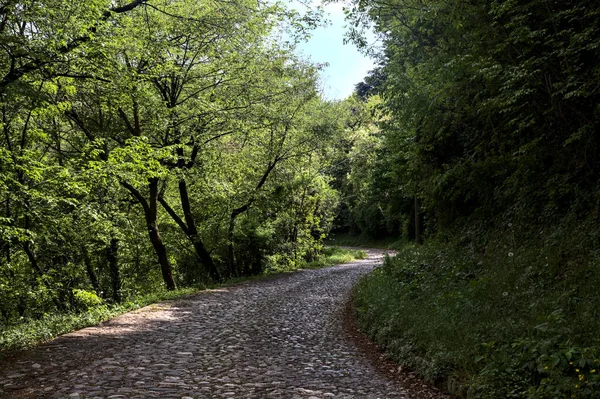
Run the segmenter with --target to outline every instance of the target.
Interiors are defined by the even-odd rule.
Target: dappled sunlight
[[[122,315],[102,324],[68,334],[0,365],[0,393],[25,393],[33,397],[136,397],[153,398],[176,397],[264,397],[332,397],[360,391],[369,397],[403,398],[403,391],[384,377],[378,375],[347,340],[343,331],[340,311],[354,282],[370,270],[354,262],[354,267],[307,270],[301,273],[285,273],[231,287],[205,291],[186,298],[153,305]]]
[[[160,307],[151,305],[144,308],[128,313],[119,316],[95,326],[85,328],[62,336],[66,338],[98,336],[117,336],[129,333],[147,330],[151,330],[156,327],[156,323],[168,323],[179,319],[182,315],[189,312],[181,312],[179,308],[170,306],[166,307]]]

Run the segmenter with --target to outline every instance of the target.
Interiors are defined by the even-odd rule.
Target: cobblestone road
[[[0,397],[5,398],[271,398],[406,398],[404,391],[376,371],[343,331],[342,310],[353,283],[381,260],[381,252],[369,251],[369,259],[324,269],[306,270],[201,293],[175,302],[150,306],[118,317],[99,326],[87,328],[61,337],[47,344],[0,364]]]

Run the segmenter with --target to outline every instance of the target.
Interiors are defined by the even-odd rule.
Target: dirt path
[[[360,276],[370,271],[381,259],[382,251],[368,249],[369,259],[319,270],[306,270],[201,293],[172,303],[154,305],[118,317],[100,325],[65,335],[47,344],[13,358],[0,362],[0,398],[311,398],[409,398],[408,394],[393,381],[377,371],[344,331],[342,319],[344,306],[352,286]]]

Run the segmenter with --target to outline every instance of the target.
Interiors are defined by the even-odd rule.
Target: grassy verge
[[[194,288],[186,288],[174,291],[168,291],[164,290],[133,298],[121,304],[115,305],[104,304],[92,307],[82,313],[70,313],[48,314],[39,319],[33,320],[26,320],[17,325],[4,328],[0,333],[0,354],[10,351],[29,348],[50,340],[59,335],[99,323],[127,312],[158,302],[182,297],[198,291]]]
[[[341,234],[331,234],[324,243],[330,246],[344,246],[364,248],[393,249],[398,249],[402,246],[402,242],[396,237],[376,238],[366,235],[354,235],[346,233]]]
[[[317,259],[302,266],[302,268],[311,269],[319,268],[352,262],[353,260],[360,259],[364,259],[368,256],[364,251],[341,248],[339,247],[329,246],[324,248],[321,256]]]
[[[0,332],[0,356],[10,351],[26,349],[48,341],[58,336],[78,329],[97,324],[127,312],[158,302],[180,298],[199,291],[199,288],[184,288],[174,291],[161,290],[150,294],[134,297],[123,303],[117,305],[102,304],[89,307],[86,312],[72,313],[48,314],[39,319],[33,320],[25,320],[20,324],[3,328]],[[302,268],[317,268],[350,262],[355,259],[363,259],[367,255],[362,251],[350,250],[333,247],[326,247],[321,255],[316,261],[305,264]],[[228,280],[222,286],[234,285],[241,282],[265,277],[266,275],[240,277]],[[210,286],[214,288],[218,286]]]
[[[526,245],[509,231],[487,242],[484,248],[452,245],[435,241],[421,247],[407,246],[395,257],[366,277],[357,286],[355,300],[359,325],[399,363],[416,371],[430,381],[459,397],[476,398],[600,398],[600,300],[598,288],[600,284],[600,254],[596,251],[582,252],[581,238],[574,234],[571,242],[566,239],[558,246],[547,237]]]

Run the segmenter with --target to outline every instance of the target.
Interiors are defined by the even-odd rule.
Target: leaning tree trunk
[[[195,250],[201,262],[210,274],[212,280],[216,282],[221,282],[221,276],[210,254],[204,245],[200,237],[196,224],[195,219],[192,213],[189,197],[186,181],[182,179],[179,183],[179,189],[181,205],[184,213],[185,223],[187,227],[187,231],[186,234],[193,244]]]
[[[168,258],[166,248],[159,233],[157,218],[158,188],[158,179],[154,178],[149,180],[149,190],[150,192],[149,201],[146,200],[137,189],[127,182],[121,182],[122,185],[129,190],[131,194],[135,197],[143,208],[149,237],[159,261],[163,279],[168,290],[173,290],[177,288],[172,275],[172,269]]]
[[[167,254],[166,248],[163,242],[158,228],[157,215],[158,189],[158,179],[154,178],[149,181],[150,199],[147,213],[146,211],[146,220],[150,239],[158,257],[164,282],[165,282],[167,290],[175,290],[176,286],[172,274],[172,269]]]

